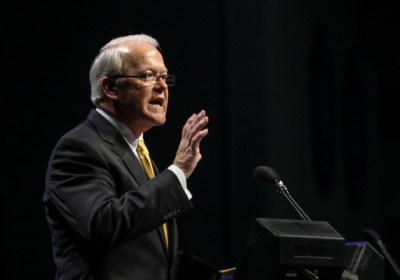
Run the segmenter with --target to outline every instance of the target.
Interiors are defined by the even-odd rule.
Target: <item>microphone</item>
[[[360,232],[365,240],[372,244],[377,244],[380,249],[382,253],[394,270],[398,277],[400,277],[400,269],[399,267],[388,251],[386,247],[378,233],[371,229],[364,229]]]
[[[278,191],[282,194],[283,194],[293,207],[303,220],[308,221],[312,221],[296,202],[289,193],[289,191],[280,178],[277,172],[271,168],[267,166],[259,166],[255,168],[253,175],[256,181],[257,181],[262,184],[271,184],[276,186]]]

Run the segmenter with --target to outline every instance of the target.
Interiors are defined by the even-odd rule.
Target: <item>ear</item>
[[[116,84],[114,79],[109,77],[103,77],[99,82],[102,89],[107,97],[108,98],[113,99],[117,99],[117,89]]]

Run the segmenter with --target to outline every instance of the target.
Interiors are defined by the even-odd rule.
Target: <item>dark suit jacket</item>
[[[159,173],[154,165],[157,176],[149,181],[139,162],[123,138],[113,125],[93,109],[87,119],[60,139],[56,145],[50,159],[46,176],[46,185],[43,199],[46,212],[46,216],[52,236],[54,258],[57,269],[56,279],[103,279],[166,280],[170,278],[173,260],[177,250],[177,230],[174,218],[192,207],[175,174],[167,169]],[[169,225],[169,252],[167,252],[161,226],[166,221]]]

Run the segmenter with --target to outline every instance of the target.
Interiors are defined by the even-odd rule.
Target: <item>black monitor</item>
[[[321,221],[311,221],[280,219],[257,218],[254,224],[240,259],[234,278],[240,280],[315,280],[319,279],[326,280],[340,280],[345,266],[345,240],[329,223]]]

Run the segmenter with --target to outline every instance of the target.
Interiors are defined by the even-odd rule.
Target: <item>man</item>
[[[174,85],[175,77],[169,74],[159,50],[158,42],[150,36],[141,34],[121,37],[113,40],[103,47],[93,63],[90,71],[91,99],[96,108],[92,110],[86,120],[61,138],[56,145],[50,159],[46,177],[46,185],[43,199],[53,243],[53,255],[57,270],[56,279],[105,279],[166,280],[171,278],[174,257],[177,252],[177,230],[174,218],[192,207],[190,201],[191,195],[186,185],[186,180],[193,172],[201,158],[200,142],[208,133],[207,125],[208,119],[204,110],[190,117],[183,127],[181,140],[172,165],[159,173],[157,168],[140,149],[145,131],[165,123],[169,95],[168,86]]]

